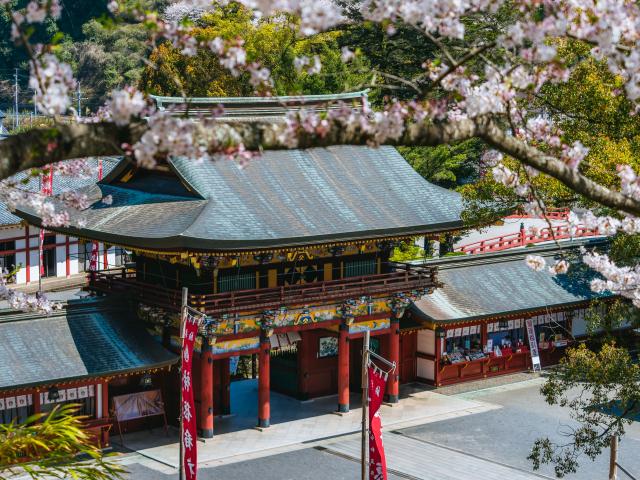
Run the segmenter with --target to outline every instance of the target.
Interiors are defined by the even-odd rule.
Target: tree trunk
[[[618,442],[618,438],[615,434],[611,437],[610,450],[610,457],[609,476],[609,480],[617,480],[617,466],[616,464],[617,460]]]

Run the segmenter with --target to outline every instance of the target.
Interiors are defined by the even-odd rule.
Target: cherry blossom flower
[[[527,255],[525,261],[528,267],[535,271],[541,271],[545,269],[546,263],[545,259],[543,257],[536,255]]]
[[[145,108],[147,104],[142,93],[131,87],[120,90],[116,90],[112,92],[111,99],[107,101],[107,107],[110,112],[110,116],[117,125],[122,126],[128,124],[132,117],[138,116]]]
[[[549,267],[549,271],[552,275],[561,274],[566,274],[568,270],[570,265],[568,261],[567,261],[563,259],[562,260],[558,260],[555,264]]]

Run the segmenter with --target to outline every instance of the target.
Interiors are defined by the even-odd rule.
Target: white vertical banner
[[[539,354],[537,341],[535,333],[535,329],[531,318],[527,318],[525,322],[526,324],[528,338],[532,362],[533,370],[536,371],[541,371],[541,364]]]

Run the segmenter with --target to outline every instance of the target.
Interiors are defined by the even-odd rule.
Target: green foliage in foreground
[[[95,445],[91,437],[83,427],[84,417],[75,415],[77,411],[77,405],[67,405],[54,409],[49,415],[44,413],[33,415],[22,424],[0,424],[0,480],[8,479],[17,474],[27,474],[33,479],[55,478],[62,479],[70,478],[80,480],[107,480],[123,478],[124,470],[119,466],[105,460],[99,447]]]
[[[629,417],[638,415],[640,404],[640,366],[633,363],[627,349],[618,347],[613,342],[604,344],[597,352],[589,349],[584,343],[576,348],[569,349],[558,368],[552,371],[541,392],[548,404],[569,408],[571,417],[576,423],[564,431],[565,441],[558,443],[548,438],[537,439],[528,458],[532,461],[534,469],[538,469],[542,464],[553,464],[557,477],[576,472],[581,455],[594,460],[609,447],[612,436],[622,437],[625,432],[625,426],[633,423]]]

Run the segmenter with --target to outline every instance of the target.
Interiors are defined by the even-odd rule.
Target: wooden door
[[[416,356],[417,346],[417,332],[411,332],[411,333],[400,336],[400,383],[409,383],[415,381],[417,374],[417,360]]]

